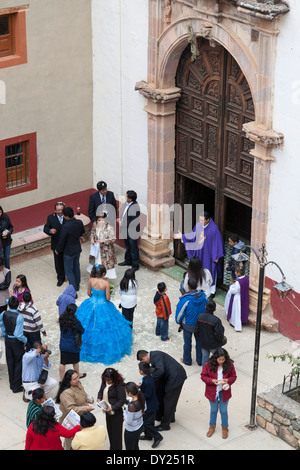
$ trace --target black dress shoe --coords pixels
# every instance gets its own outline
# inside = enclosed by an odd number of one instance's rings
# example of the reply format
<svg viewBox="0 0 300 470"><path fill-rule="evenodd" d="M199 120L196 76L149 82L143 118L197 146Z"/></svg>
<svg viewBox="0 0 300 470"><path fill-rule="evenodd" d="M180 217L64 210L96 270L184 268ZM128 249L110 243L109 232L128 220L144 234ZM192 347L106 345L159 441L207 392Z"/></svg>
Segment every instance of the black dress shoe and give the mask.
<svg viewBox="0 0 300 470"><path fill-rule="evenodd" d="M117 266L131 266L131 264L129 264L125 261L117 264L119 265Z"/></svg>
<svg viewBox="0 0 300 470"><path fill-rule="evenodd" d="M58 288L59 287L65 282L63 281L58 281L57 284Z"/></svg>
<svg viewBox="0 0 300 470"><path fill-rule="evenodd" d="M165 427L161 425L157 425L159 426L155 426L156 431L165 431L170 430L170 426Z"/></svg>
<svg viewBox="0 0 300 470"><path fill-rule="evenodd" d="M132 270L136 271L139 270L139 266L133 267L135 266L132 266Z"/></svg>
<svg viewBox="0 0 300 470"><path fill-rule="evenodd" d="M161 438L156 439L152 445L151 447L154 448L156 448L163 439L163 437L159 437Z"/></svg>

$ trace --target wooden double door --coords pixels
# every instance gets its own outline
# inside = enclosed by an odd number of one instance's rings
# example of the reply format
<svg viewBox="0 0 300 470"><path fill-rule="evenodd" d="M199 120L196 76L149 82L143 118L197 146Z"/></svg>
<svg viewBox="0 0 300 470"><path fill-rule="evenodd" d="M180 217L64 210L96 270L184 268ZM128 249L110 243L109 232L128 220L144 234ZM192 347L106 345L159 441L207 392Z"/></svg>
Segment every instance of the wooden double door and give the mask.
<svg viewBox="0 0 300 470"><path fill-rule="evenodd" d="M200 54L194 63L191 59L190 45L186 48L181 57L177 71L176 84L181 90L181 97L177 104L176 117L176 197L176 202L182 204L202 204L211 214L223 235L228 231L233 231L250 240L253 174L253 159L250 152L254 145L245 135L242 128L244 123L255 120L254 106L250 89L247 80L235 59L220 45L212 47L206 39L199 39L198 44ZM177 243L175 256L179 259L182 255L182 245Z"/></svg>

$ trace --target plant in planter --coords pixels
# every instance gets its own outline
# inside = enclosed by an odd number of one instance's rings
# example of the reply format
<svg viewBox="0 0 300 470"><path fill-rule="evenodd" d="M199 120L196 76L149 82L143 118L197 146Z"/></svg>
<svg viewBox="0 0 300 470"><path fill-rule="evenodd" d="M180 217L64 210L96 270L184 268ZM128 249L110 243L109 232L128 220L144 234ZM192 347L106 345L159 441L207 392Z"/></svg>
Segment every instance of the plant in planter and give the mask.
<svg viewBox="0 0 300 470"><path fill-rule="evenodd" d="M289 378L290 384L290 389L288 393L287 393L289 397L300 403L300 355L296 355L286 352L284 352L278 355L271 355L267 354L266 357L268 358L272 358L274 362L278 359L281 359L281 361L288 361L289 365L291 365L291 370L288 376L284 376L283 389L287 378ZM300 323L296 325L300 327ZM291 386L293 382L293 387Z"/></svg>

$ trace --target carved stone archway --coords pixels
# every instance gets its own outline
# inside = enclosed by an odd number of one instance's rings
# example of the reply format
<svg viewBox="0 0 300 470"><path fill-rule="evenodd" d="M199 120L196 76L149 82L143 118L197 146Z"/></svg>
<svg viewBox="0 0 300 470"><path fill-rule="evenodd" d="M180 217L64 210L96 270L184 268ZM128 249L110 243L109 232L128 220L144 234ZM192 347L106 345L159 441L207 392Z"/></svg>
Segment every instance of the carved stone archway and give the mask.
<svg viewBox="0 0 300 470"><path fill-rule="evenodd" d="M169 244L172 239L172 231L165 209L174 203L175 116L177 100L180 96L180 89L175 87L175 78L180 56L190 41L193 54L198 52L194 49L196 37L201 36L222 45L234 58L242 70L251 89L255 110L255 121L245 124L244 130L248 138L256 144L251 152L254 158L253 192L251 238L251 244L257 251L266 240L270 176L273 148L283 144L283 135L272 130L273 116L273 97L274 65L276 54L276 39L279 32L278 25L281 16L288 11L286 4L278 1L265 3L261 0L218 0L149 0L149 25L148 78L147 82L137 82L136 89L148 99L145 109L148 114L148 145L149 153L147 202L148 206L148 222L140 244L141 261L154 268L175 264L170 252ZM258 285L258 265L252 262L250 274L251 293L250 310L253 315L251 321L255 322ZM270 291L265 288L263 325L270 329L277 329L277 323L273 318L270 302Z"/></svg>

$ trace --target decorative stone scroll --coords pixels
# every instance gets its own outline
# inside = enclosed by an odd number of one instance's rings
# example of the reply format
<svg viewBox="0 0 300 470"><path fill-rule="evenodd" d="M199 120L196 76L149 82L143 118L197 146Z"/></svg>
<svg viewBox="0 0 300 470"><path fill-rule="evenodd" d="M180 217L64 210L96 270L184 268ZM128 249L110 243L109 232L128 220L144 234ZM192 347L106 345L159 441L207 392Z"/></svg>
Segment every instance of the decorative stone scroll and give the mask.
<svg viewBox="0 0 300 470"><path fill-rule="evenodd" d="M135 89L137 91L145 97L152 100L155 103L165 103L177 101L180 97L180 89L176 87L165 89L157 89L153 87L144 81L136 82Z"/></svg>
<svg viewBox="0 0 300 470"><path fill-rule="evenodd" d="M279 0L227 0L231 3L237 7L240 11L245 10L253 16L257 16L265 19L269 21L273 21L276 17L281 16L285 14L290 10L288 5L285 1Z"/></svg>
<svg viewBox="0 0 300 470"><path fill-rule="evenodd" d="M273 148L282 147L284 141L284 137L282 133L271 130L266 130L262 129L255 124L255 122L250 122L243 125L243 129L246 133L246 137L252 141L260 144L268 148Z"/></svg>

